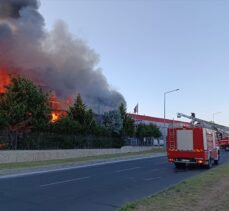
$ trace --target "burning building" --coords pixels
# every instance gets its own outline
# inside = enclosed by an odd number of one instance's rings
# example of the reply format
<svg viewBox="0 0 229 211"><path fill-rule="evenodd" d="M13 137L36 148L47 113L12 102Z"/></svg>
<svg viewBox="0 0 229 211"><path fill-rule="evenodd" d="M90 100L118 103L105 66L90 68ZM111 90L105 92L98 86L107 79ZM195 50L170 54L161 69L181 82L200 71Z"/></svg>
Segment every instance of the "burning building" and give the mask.
<svg viewBox="0 0 229 211"><path fill-rule="evenodd" d="M52 90L54 91L58 99L52 100L54 107L57 106L60 111L65 108L63 104L59 103L63 99L73 98L80 93L86 105L91 108L97 113L101 113L110 110L117 109L120 104L125 102L123 96L118 92L111 88L101 70L97 66L99 59L98 54L80 39L72 36L64 22L60 21L55 25L53 30L49 32L45 29L45 24L44 19L38 10L40 3L36 0L0 0L0 92L5 92L4 86L10 83L9 74L20 74L32 80L38 85L43 85L47 91Z"/></svg>
<svg viewBox="0 0 229 211"><path fill-rule="evenodd" d="M0 93L4 93L5 91L5 87L7 84L8 86L10 82L10 78L8 72L2 68L1 70L0 68Z"/></svg>

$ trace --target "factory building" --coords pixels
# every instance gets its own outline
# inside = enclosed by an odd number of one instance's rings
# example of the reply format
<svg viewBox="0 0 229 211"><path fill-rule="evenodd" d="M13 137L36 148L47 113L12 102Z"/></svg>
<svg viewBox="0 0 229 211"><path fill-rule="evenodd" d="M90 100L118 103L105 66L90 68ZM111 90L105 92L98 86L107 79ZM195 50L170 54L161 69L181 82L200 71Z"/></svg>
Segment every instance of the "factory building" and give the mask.
<svg viewBox="0 0 229 211"><path fill-rule="evenodd" d="M129 116L135 120L135 125L143 124L147 125L152 124L156 125L160 130L162 135L161 139L159 144L163 145L164 143L165 138L167 135L167 128L176 127L190 126L188 122L186 122L175 120L161 118L148 116L136 114L128 114Z"/></svg>

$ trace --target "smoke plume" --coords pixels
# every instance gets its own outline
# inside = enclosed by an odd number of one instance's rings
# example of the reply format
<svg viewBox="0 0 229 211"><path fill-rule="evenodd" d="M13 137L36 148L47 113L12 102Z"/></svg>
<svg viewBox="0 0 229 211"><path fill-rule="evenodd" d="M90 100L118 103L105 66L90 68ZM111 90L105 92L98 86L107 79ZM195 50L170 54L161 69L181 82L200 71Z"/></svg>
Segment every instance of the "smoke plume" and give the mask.
<svg viewBox="0 0 229 211"><path fill-rule="evenodd" d="M64 22L60 21L56 24L51 32L45 31L44 19L38 11L39 3L37 0L0 0L0 69L4 68L10 73L19 73L28 77L36 83L42 86L47 90L53 90L58 97L63 98L71 96L75 96L80 93L85 103L95 111L100 113L106 110L116 109L121 103L125 103L123 96L118 92L111 88L101 70L97 67L99 60L98 54L79 38L73 36L68 30L67 26Z"/></svg>

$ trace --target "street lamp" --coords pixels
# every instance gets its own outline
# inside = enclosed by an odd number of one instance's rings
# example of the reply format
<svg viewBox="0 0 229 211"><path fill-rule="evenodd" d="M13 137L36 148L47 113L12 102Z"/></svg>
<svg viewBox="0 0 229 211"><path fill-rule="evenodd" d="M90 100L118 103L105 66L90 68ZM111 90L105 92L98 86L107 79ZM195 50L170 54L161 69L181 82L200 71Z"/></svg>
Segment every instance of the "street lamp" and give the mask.
<svg viewBox="0 0 229 211"><path fill-rule="evenodd" d="M176 89L172 90L164 92L164 140L166 144L166 129L165 125L166 113L166 95L173 92L179 91L181 89Z"/></svg>
<svg viewBox="0 0 229 211"><path fill-rule="evenodd" d="M216 112L214 113L213 114L213 124L214 122L214 116L217 114L223 113L221 112Z"/></svg>

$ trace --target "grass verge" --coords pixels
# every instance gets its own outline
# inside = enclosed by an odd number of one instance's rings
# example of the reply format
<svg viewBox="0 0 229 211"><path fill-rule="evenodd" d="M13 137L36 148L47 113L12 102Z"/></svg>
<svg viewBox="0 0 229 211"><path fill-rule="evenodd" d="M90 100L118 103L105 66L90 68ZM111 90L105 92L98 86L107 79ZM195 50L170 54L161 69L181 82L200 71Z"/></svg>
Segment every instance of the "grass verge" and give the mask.
<svg viewBox="0 0 229 211"><path fill-rule="evenodd" d="M96 162L102 160L106 160L121 159L123 158L144 156L152 154L165 152L165 149L163 148L156 148L151 150L139 152L123 153L113 154L109 154L94 156L82 157L78 158L66 159L50 160L40 161L22 162L12 163L4 163L0 164L0 170L7 170L12 169L27 168L38 167L54 165L71 164L81 164L91 162Z"/></svg>
<svg viewBox="0 0 229 211"><path fill-rule="evenodd" d="M186 180L172 187L153 196L128 204L119 210L121 211L150 211L154 210L173 211L190 210L188 211L209 210L229 210L229 171L229 164L224 164L218 167L207 171L202 174Z"/></svg>

